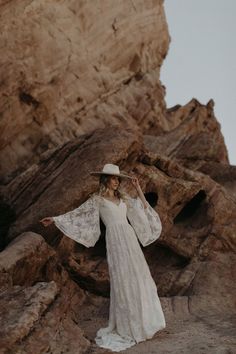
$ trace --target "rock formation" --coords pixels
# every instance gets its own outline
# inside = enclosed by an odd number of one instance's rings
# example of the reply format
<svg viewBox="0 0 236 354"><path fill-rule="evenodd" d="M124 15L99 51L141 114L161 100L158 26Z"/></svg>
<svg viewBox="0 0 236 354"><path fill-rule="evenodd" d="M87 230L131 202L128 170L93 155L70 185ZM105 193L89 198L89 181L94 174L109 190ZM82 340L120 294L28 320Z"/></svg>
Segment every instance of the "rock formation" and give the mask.
<svg viewBox="0 0 236 354"><path fill-rule="evenodd" d="M0 257L0 316L1 320L0 339L0 353L45 353L50 351L57 354L59 347L62 352L66 352L69 348L71 352L83 353L90 345L89 341L85 339L83 332L79 327L74 325L73 307L78 307L83 303L85 296L84 292L74 283L70 279L55 251L48 245L40 235L31 232L27 232L20 235L1 252ZM73 339L76 337L80 344L80 349Z"/></svg>
<svg viewBox="0 0 236 354"><path fill-rule="evenodd" d="M159 81L160 67L168 49L169 39L162 0L134 1L119 0L114 2L107 0L97 0L92 4L75 0L59 1L54 0L49 3L45 0L33 1L23 0L19 5L14 2L6 2L1 5L1 51L0 72L2 83L0 87L1 99L1 144L0 148L1 176L4 183L31 164L37 162L41 153L57 146L94 129L116 124L120 127L137 125L148 131L152 127L158 130L159 120L164 121L164 90Z"/></svg>
<svg viewBox="0 0 236 354"><path fill-rule="evenodd" d="M106 353L95 345L94 338L97 329L107 323L109 302L109 279L106 256L106 243L103 223L101 236L94 248L87 248L62 235L53 225L44 229L39 222L42 217L64 213L83 203L97 188L97 178L90 175L90 171L100 169L107 162L118 164L122 170L137 176L148 201L159 212L163 225L163 231L159 240L143 250L156 284L167 320L167 328L150 340L131 348L126 352L135 353L233 353L236 349L234 339L236 248L236 181L235 166L230 166L226 146L214 113L214 103L211 99L206 106L194 99L184 106L177 106L167 109L164 101L165 89L159 81L160 68L168 50L169 36L161 0L143 1L96 1L93 7L90 2L66 1L23 1L19 3L6 2L1 5L1 37L4 49L1 59L1 132L1 178L0 303L1 328L0 333L0 354L89 353ZM134 197L135 193L129 181L122 181L122 187Z"/></svg>

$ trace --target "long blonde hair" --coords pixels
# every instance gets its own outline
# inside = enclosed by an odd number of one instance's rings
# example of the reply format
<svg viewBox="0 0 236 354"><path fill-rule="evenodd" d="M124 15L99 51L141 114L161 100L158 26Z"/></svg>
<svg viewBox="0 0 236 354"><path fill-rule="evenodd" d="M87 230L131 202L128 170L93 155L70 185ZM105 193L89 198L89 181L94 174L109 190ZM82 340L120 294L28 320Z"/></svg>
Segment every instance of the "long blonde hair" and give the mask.
<svg viewBox="0 0 236 354"><path fill-rule="evenodd" d="M92 195L104 196L104 195L107 190L107 184L109 180L110 177L112 177L112 175L108 175L102 174L101 173L99 181L99 185L98 190ZM121 182L121 178L119 177L118 176L119 182L119 187L114 191L114 195L118 198L123 200L125 202L127 199L127 193L122 190L120 186Z"/></svg>

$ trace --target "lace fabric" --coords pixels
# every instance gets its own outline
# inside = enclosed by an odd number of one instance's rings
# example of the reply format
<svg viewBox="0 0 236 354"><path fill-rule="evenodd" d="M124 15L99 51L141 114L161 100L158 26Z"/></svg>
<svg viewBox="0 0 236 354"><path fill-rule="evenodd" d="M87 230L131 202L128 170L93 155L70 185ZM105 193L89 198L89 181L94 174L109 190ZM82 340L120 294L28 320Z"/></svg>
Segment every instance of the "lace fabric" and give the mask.
<svg viewBox="0 0 236 354"><path fill-rule="evenodd" d="M127 211L127 216L131 224L134 229L139 240L143 246L147 246L155 241L161 236L162 226L160 218L157 212L152 208L148 202L147 203L148 205L145 209L142 202L139 197L135 198L128 197L128 201L129 205Z"/></svg>
<svg viewBox="0 0 236 354"><path fill-rule="evenodd" d="M139 243L145 246L153 242L161 235L161 222L159 216L151 206L144 208L141 199L128 197L125 203L122 199L119 205L98 196L92 196L78 208L65 214L53 218L57 227L66 235L87 247L94 246L100 235L99 216L103 221L106 227L106 239L107 257L110 281L110 302L108 326L98 330L95 339L96 344L101 347L109 349L115 352L127 349L135 344L150 338L159 330L166 326L164 317L156 286Z"/></svg>
<svg viewBox="0 0 236 354"><path fill-rule="evenodd" d="M52 217L55 223L55 224L64 234L77 242L82 244L87 247L93 247L98 240L101 233L100 227L99 216L99 203L97 197L90 197L87 201L77 208L73 210L62 215Z"/></svg>

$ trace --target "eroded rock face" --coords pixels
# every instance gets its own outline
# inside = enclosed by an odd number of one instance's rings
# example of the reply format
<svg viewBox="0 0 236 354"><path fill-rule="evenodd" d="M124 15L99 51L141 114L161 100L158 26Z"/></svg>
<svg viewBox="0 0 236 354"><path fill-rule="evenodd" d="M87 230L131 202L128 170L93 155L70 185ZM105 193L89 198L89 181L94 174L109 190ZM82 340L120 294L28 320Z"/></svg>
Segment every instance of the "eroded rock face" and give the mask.
<svg viewBox="0 0 236 354"><path fill-rule="evenodd" d="M0 335L1 353L34 353L36 354L49 352L54 353L58 353L59 347L62 352L75 353L83 353L90 347L90 343L84 336L84 332L74 323L73 314L69 309L72 302L75 307L81 305L81 301L76 303L71 296L71 289L67 286L67 295L63 294L59 294L59 290L55 282L53 281L49 283L40 282L30 287L15 286L0 294L0 304L1 324Z"/></svg>
<svg viewBox="0 0 236 354"><path fill-rule="evenodd" d="M96 190L98 186L98 179L88 174L92 171L103 168L104 164L108 161L114 162L119 161L121 169L134 166L137 157L140 153L141 145L140 141L141 135L132 130L116 130L112 127L98 130L93 134L89 134L74 140L48 155L42 156L39 164L33 168L25 172L22 176L15 179L3 190L4 202L12 207L16 216L16 220L8 234L8 238L13 238L18 234L26 230L33 230L40 233L44 229L39 223L40 219L48 215L57 215L66 211L74 208L87 199L88 195Z"/></svg>
<svg viewBox="0 0 236 354"><path fill-rule="evenodd" d="M38 283L37 285L30 288L24 289L18 286L14 287L9 291L1 294L1 319L5 325L5 327L1 327L1 334L0 339L1 348L11 349L13 344L28 335L34 325L39 319L42 314L53 301L57 294L58 290L55 283ZM8 326L13 327L9 331Z"/></svg>
<svg viewBox="0 0 236 354"><path fill-rule="evenodd" d="M159 212L163 225L163 231L159 240L143 250L158 289L159 296L170 297L186 297L180 306L188 306L191 310L186 310L186 316L194 317L203 314L202 322L207 314L213 316L219 309L220 304L224 302L220 311L230 315L235 307L235 279L236 257L235 222L236 206L235 199L222 184L217 183L209 174L187 168L178 161L160 153L151 151L145 147L142 135L130 129L118 131L111 127L86 135L42 156L40 163L17 177L1 191L5 202L12 207L16 217L14 224L10 226L7 242L12 238L16 239L2 253L4 260L16 254L16 259L6 263L5 267L9 275L1 280L9 290L14 283L26 286L27 261L32 253L37 251L39 258L47 263L47 257L54 257L53 265L57 267L57 263L63 262L65 277L58 276L53 267L43 277L41 271L43 262L38 264L38 270L32 280L55 280L68 295L68 285L74 295L81 287L87 292L109 297L109 277L106 256L106 247L104 231L95 247L88 249L64 236L53 226L45 229L39 225L38 220L47 215L61 214L78 206L90 196L98 187L98 179L89 175L90 171L101 169L107 161L117 164L128 173L135 173L138 177L143 190L151 205ZM65 322L59 321L58 326L62 326L66 334L75 319L80 318L77 311L71 311L71 300L61 295L59 299L59 305L54 304L59 314L65 306ZM30 247L27 243L27 237L31 238L35 235L25 232L29 229L42 234L54 250L42 243L42 238L36 237ZM19 283L12 280L15 266L20 261L24 267L17 278ZM129 181L125 180L122 187L134 197L135 193ZM83 296L76 303L80 304L87 298ZM40 348L48 344L50 334ZM41 322L47 324L47 317L42 317ZM32 346L36 337L29 337ZM53 312L49 311L48 318L53 318ZM18 231L25 233L19 237ZM85 339L81 333L82 344ZM54 332L49 328L49 334ZM4 257L5 253L11 256ZM56 339L55 346L59 345Z"/></svg>
<svg viewBox="0 0 236 354"><path fill-rule="evenodd" d="M63 2L42 0L34 2L23 1L19 5L8 1L1 5L1 46L0 73L2 82L0 90L1 98L1 140L0 153L2 182L10 180L12 171L21 170L37 161L40 154L49 148L53 148L82 134L110 124L121 126L139 126L147 130L151 127L158 128L157 114L164 121L164 90L159 80L159 73L162 62L168 52L169 38L162 0L134 1L119 0L114 2L107 0L99 0L94 4L69 0Z"/></svg>
<svg viewBox="0 0 236 354"><path fill-rule="evenodd" d="M83 353L90 345L89 341L84 337L84 333L76 324L74 320L75 314L75 310L79 308L85 299L85 294L69 277L67 272L62 265L54 250L48 245L40 235L28 232L21 235L11 242L5 250L0 253L0 316L1 320L0 339L1 354L14 353L44 353L48 352L57 353L59 348L62 351L70 353L78 352ZM76 337L76 342L72 339Z"/></svg>
<svg viewBox="0 0 236 354"><path fill-rule="evenodd" d="M148 149L154 152L168 157L177 161L188 168L193 170L200 169L203 164L210 162L215 162L227 164L229 163L227 150L220 128L220 124L215 118L213 109L214 103L211 99L206 106L193 99L193 100L184 106L178 106L168 110L166 116L167 124L165 134L157 136L152 134L145 136L145 143Z"/></svg>
<svg viewBox="0 0 236 354"><path fill-rule="evenodd" d="M42 279L46 280L45 276L47 273L46 269L50 262L56 263L55 258L56 254L54 250L50 248L41 236L35 233L30 232L22 234L5 248L0 254L0 289L3 290L17 284L18 285L31 285Z"/></svg>
<svg viewBox="0 0 236 354"><path fill-rule="evenodd" d="M229 195L233 195L234 198L236 195L236 166L233 166L226 164L215 162L209 161L204 163L199 167L199 171L203 172L203 173L208 175L214 180L218 183L222 185L228 191Z"/></svg>
<svg viewBox="0 0 236 354"><path fill-rule="evenodd" d="M113 128L98 131L77 141L66 145L41 162L30 176L30 183L25 179L24 192L19 194L19 198L15 198L20 184L15 180L6 188L5 197L9 197L8 203L15 207L14 211L18 218L10 230L9 237L17 237L17 230L24 231L28 228L40 231L56 249L72 277L80 286L88 290L109 297L109 279L106 258L104 233L94 249L86 249L83 245L72 246L73 241L67 239L58 239L58 230L54 227L39 230L38 220L47 215L58 215L74 208L82 203L98 186L98 179L88 175L90 171L99 169L109 160L119 165L128 172L134 172L138 177L147 198L159 212L163 225L163 231L160 240L155 244L144 249L147 259L161 295L174 295L193 294L198 284L195 287L196 275L206 262L214 268L216 254L235 252L236 248L235 235L236 224L234 216L236 212L235 200L230 197L225 188L201 172L188 169L175 161L162 155L145 150L141 136L129 130L116 133ZM124 180L123 188L131 194L135 193L129 182ZM228 282L234 282L228 271ZM199 294L205 294L203 285ZM104 158L102 151L106 151L106 162ZM38 195L32 200L32 192ZM234 260L232 255L232 266L234 269ZM16 199L11 202L11 195ZM26 200L29 194L31 199ZM79 162L81 169L77 168ZM157 203L154 196L158 198Z"/></svg>

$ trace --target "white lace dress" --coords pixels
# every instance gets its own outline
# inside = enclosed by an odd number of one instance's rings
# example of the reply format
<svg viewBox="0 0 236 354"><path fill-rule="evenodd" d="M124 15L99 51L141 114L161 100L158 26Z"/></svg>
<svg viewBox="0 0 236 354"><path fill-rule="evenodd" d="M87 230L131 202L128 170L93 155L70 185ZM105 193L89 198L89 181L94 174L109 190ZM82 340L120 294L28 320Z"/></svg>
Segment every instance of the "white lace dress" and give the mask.
<svg viewBox="0 0 236 354"><path fill-rule="evenodd" d="M63 215L53 217L56 226L66 235L87 247L94 246L100 235L100 229L99 216L106 227L106 237L107 257L110 280L110 305L108 326L98 330L95 340L98 346L117 352L130 347L137 343L150 338L158 331L166 327L165 320L156 287L138 240L144 247L156 240L160 235L162 227L158 213L149 205L145 209L140 198L134 198L128 197L126 201L120 200L119 205L97 195L91 197L79 207L74 210Z"/></svg>

